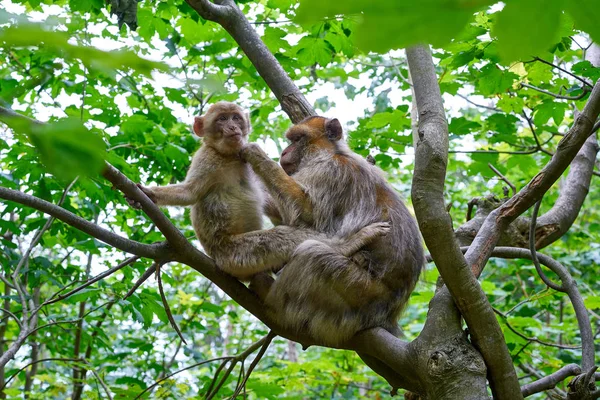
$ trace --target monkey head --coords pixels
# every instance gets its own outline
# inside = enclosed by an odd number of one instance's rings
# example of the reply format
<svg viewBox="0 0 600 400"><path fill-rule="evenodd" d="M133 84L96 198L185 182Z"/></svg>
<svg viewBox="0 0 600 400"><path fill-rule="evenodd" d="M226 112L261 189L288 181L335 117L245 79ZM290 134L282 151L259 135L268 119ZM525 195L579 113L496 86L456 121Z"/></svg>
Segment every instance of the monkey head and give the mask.
<svg viewBox="0 0 600 400"><path fill-rule="evenodd" d="M243 146L247 141L247 137L250 130L250 124L248 116L239 106L233 103L225 102L219 102L212 105L208 110L204 116L195 117L193 127L194 133L200 137L204 138L204 145L213 147L219 153L225 155L237 155Z"/></svg>
<svg viewBox="0 0 600 400"><path fill-rule="evenodd" d="M281 166L288 175L292 175L298 171L302 162L323 151L335 154L337 148L345 144L342 140L343 129L338 119L330 119L318 116L312 116L303 120L290 128L286 133L286 138L290 141L290 145L282 152L280 159Z"/></svg>

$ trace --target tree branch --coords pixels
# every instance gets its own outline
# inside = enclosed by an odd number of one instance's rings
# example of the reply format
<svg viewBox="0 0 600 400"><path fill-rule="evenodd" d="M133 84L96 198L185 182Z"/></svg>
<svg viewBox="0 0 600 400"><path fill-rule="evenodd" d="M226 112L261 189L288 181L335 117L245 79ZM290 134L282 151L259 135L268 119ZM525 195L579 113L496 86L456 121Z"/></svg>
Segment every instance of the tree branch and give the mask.
<svg viewBox="0 0 600 400"><path fill-rule="evenodd" d="M561 280L563 289L567 294L573 306L579 329L582 345L582 368L587 371L594 366L595 362L594 338L590 321L589 316L582 297L577 287L577 283L565 267L557 261L546 255L536 252L537 257L541 263L558 275ZM492 256L511 259L516 258L533 259L532 253L527 249L504 247L498 247L492 252Z"/></svg>
<svg viewBox="0 0 600 400"><path fill-rule="evenodd" d="M21 192L3 187L0 187L0 198L16 202L23 205L36 209L52 216L116 248L129 253L145 257L156 259L160 259L164 257L167 249L164 244L158 244L148 245L124 238L78 216L60 207L41 199Z"/></svg>
<svg viewBox="0 0 600 400"><path fill-rule="evenodd" d="M588 86L583 86L583 91L580 95L576 96L569 96L557 94L535 86L525 83L521 83L521 86L524 87L546 94L558 99L570 100L574 101L579 100L586 96L589 92L590 91Z"/></svg>
<svg viewBox="0 0 600 400"><path fill-rule="evenodd" d="M479 276L497 242L501 234L508 226L514 220L540 199L543 195L556 181L573 160L591 133L594 123L600 112L600 83L596 83L584 109L576 119L573 126L560 142L554 155L547 165L533 178L527 186L501 206L489 214L482 226L465 256L474 273Z"/></svg>
<svg viewBox="0 0 600 400"><path fill-rule="evenodd" d="M561 71L581 82L586 86L590 88L594 87L593 86L593 85L583 78L580 77L564 69L557 65L547 61L538 57L535 57L534 60L541 62Z"/></svg>
<svg viewBox="0 0 600 400"><path fill-rule="evenodd" d="M533 394L552 389L560 382L571 376L575 376L581 374L581 368L575 364L570 364L561 368L557 371L547 376L536 381L522 386L521 390L523 397L527 397Z"/></svg>
<svg viewBox="0 0 600 400"><path fill-rule="evenodd" d="M595 135L590 135L575 157L569 168L568 174L561 185L558 198L552 208L539 217L536 227L536 248L540 249L545 247L557 240L565 234L572 225L579 214L582 206L588 194L593 172L595 159L599 149Z"/></svg>
<svg viewBox="0 0 600 400"><path fill-rule="evenodd" d="M204 18L219 23L234 39L255 67L257 71L275 95L283 109L294 123L298 122L307 117L316 114L314 109L263 42L249 21L235 3L229 0L222 0L218 2L225 5L217 5L207 0L185 0L193 8Z"/></svg>
<svg viewBox="0 0 600 400"><path fill-rule="evenodd" d="M184 236L171 222L155 203L153 203L135 184L119 171L111 165L106 163L105 168L102 173L105 178L111 182L114 186L128 197L136 201L140 204L142 209L165 237L170 245L176 249L183 251L188 250L195 249Z"/></svg>
<svg viewBox="0 0 600 400"><path fill-rule="evenodd" d="M448 128L440 92L430 52L427 47L420 46L407 49L407 55L410 71L414 86L419 114L419 138L416 150L415 168L412 187L412 197L416 215L427 246L446 285L465 319L476 344L482 354L488 368L490 384L494 397L501 399L518 399L522 397L516 373L500 327L485 294L469 268L455 237L450 217L446 209L444 199L444 189L448 150Z"/></svg>

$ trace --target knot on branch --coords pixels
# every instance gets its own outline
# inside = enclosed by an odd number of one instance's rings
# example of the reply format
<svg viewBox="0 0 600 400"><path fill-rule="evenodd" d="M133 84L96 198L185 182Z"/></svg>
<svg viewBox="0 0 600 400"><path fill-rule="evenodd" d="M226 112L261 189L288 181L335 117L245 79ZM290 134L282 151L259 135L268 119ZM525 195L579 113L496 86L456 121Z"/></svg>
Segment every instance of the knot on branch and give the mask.
<svg viewBox="0 0 600 400"><path fill-rule="evenodd" d="M486 367L479 353L468 343L464 337L457 337L445 346L437 349L431 353L427 362L427 369L430 376L443 380L447 380L452 373L461 374L466 370L476 375L480 375L485 376L486 372Z"/></svg>
<svg viewBox="0 0 600 400"><path fill-rule="evenodd" d="M587 372L579 375L572 379L568 385L569 391L567 395L567 400L594 400L600 397L600 390L597 390L595 382L595 372L598 368L596 365Z"/></svg>
<svg viewBox="0 0 600 400"><path fill-rule="evenodd" d="M466 246L471 244L489 214L504 204L509 198L499 199L493 195L489 195L481 198L475 198L468 203L467 218L467 222L455 230L455 234L461 246ZM529 218L520 217L508 226L508 228L503 233L499 241L499 246L505 246L527 248L528 242ZM477 208L473 217L472 211L475 206Z"/></svg>

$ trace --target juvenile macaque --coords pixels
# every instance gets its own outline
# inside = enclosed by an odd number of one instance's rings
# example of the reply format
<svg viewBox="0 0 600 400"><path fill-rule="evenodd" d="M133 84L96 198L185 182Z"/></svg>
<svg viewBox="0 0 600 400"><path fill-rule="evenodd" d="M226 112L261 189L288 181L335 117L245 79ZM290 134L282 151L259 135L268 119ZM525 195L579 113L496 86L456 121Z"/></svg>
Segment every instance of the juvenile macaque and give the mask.
<svg viewBox="0 0 600 400"><path fill-rule="evenodd" d="M196 135L203 138L203 144L194 156L184 183L158 187L140 187L157 205L164 206L168 205L191 206L191 219L196 234L206 252L212 257L220 268L239 279L248 280L260 272L274 271L284 265L298 245L309 238L327 241L342 254L351 255L366 244L389 231L389 223L379 223L366 227L348 240L336 239L303 227L278 226L272 229L261 231L263 209L272 210L271 216L277 213L272 203L266 201L267 196L250 166L240 158L240 151L246 143L250 127L249 119L240 107L232 103L220 102L211 106L204 116L195 118L193 129Z"/></svg>
<svg viewBox="0 0 600 400"><path fill-rule="evenodd" d="M357 332L370 327L381 326L393 333L398 331L397 322L400 313L415 285L424 263L424 257L419 230L408 210L377 168L351 151L342 138L342 128L338 120L319 117L309 117L291 128L285 135L292 142L282 153L279 167L255 144L246 145L242 151L242 157L251 164L278 206L284 224L299 227L307 226L327 235L349 237L370 224L390 220L392 230L385 236L379 237L350 258L342 255L324 241L307 240L300 245L272 285L266 289L265 302L274 311L282 324L298 331L306 330L315 338L326 344L335 346L347 340Z"/></svg>

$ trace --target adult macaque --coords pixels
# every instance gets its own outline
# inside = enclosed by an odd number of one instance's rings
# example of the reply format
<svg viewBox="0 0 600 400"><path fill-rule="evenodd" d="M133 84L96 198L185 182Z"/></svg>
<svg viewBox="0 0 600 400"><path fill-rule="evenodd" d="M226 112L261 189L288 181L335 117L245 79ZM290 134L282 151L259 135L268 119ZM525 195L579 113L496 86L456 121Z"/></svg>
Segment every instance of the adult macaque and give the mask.
<svg viewBox="0 0 600 400"><path fill-rule="evenodd" d="M203 144L194 156L184 183L158 187L138 186L159 206L173 205L192 206L191 219L196 234L206 252L213 257L220 268L239 279L248 280L258 273L276 270L284 265L298 245L309 238L324 240L343 254L350 255L375 238L385 234L389 231L389 223L372 224L347 240L331 239L310 229L286 226L278 226L272 229L261 231L263 211L267 205L273 211L273 205L266 202L267 196L250 166L239 157L240 150L247 142L250 125L249 119L240 107L233 103L219 102L210 107L204 116L195 118L193 129L196 135L203 138Z"/></svg>
<svg viewBox="0 0 600 400"><path fill-rule="evenodd" d="M381 326L393 333L398 331L397 322L400 313L415 285L424 263L424 256L420 235L416 223L401 200L376 167L352 152L342 138L342 128L338 120L319 117L309 117L291 128L285 135L292 142L282 153L279 167L255 144L245 145L241 156L251 164L278 206L284 224L299 227L310 227L327 235L350 236L372 223L384 221L391 221L391 231L363 248L349 259L322 241L309 240L300 245L277 279L266 291L265 301L276 313L281 323L298 331L304 330L324 344L335 346L347 340L357 332L370 327Z"/></svg>

